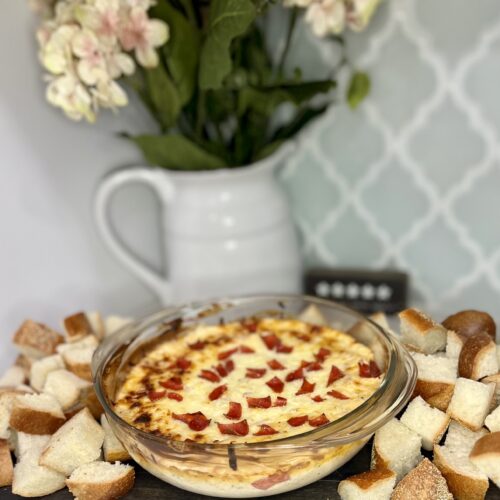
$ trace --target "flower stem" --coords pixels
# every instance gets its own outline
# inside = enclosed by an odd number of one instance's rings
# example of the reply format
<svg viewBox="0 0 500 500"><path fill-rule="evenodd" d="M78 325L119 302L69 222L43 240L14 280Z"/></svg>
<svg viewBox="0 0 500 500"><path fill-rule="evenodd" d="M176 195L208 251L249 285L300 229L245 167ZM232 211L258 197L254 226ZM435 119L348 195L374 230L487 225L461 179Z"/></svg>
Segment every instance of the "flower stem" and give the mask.
<svg viewBox="0 0 500 500"><path fill-rule="evenodd" d="M298 16L298 8L294 7L289 17L289 21L285 43L280 59L278 67L278 75L280 78L283 74L284 67L290 48L291 42L296 24Z"/></svg>

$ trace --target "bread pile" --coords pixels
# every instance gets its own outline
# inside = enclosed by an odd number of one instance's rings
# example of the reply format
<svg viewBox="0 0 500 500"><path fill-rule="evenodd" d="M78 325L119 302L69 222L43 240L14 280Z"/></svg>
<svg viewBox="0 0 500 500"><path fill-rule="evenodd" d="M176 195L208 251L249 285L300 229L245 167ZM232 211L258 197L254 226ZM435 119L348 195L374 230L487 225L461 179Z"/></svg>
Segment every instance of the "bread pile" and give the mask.
<svg viewBox="0 0 500 500"><path fill-rule="evenodd" d="M135 473L132 466L119 463L131 458L114 434L100 406L92 385L91 364L93 353L104 336L114 332L130 320L109 316L104 322L99 313L84 313L80 312L63 320L64 336L43 324L29 320L25 321L14 335L14 343L21 353L15 363L0 379L0 486L12 485L12 493L26 497L37 497L53 493L67 486L73 495L81 500L102 500L119 498L127 493L134 484ZM15 457L15 466L12 457L12 451Z"/></svg>
<svg viewBox="0 0 500 500"><path fill-rule="evenodd" d="M443 500L447 499L468 500L484 500L490 480L500 488L500 376L499 369L500 347L495 344L496 328L494 321L487 313L476 311L462 311L449 317L441 325L416 309L407 309L399 314L401 337L415 361L418 369L418 381L411 401L399 419L393 419L375 433L373 442L371 470L341 481L338 490L341 500L415 500ZM432 461L422 455L422 448L428 451Z"/></svg>

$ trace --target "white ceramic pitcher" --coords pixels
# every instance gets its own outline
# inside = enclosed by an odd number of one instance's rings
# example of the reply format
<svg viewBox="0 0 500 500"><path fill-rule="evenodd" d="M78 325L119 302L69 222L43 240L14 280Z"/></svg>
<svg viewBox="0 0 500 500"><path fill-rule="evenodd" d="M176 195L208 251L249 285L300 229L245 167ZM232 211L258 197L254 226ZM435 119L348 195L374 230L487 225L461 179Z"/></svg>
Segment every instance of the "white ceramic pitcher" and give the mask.
<svg viewBox="0 0 500 500"><path fill-rule="evenodd" d="M153 290L165 305L196 300L257 293L299 293L301 288L301 262L296 234L285 195L276 179L276 169L294 147L289 143L272 156L248 167L197 172L172 171L159 168L137 167L115 171L105 177L99 185L95 200L95 213L97 225L103 240L123 265ZM136 258L116 237L108 216L108 205L113 192L125 184L136 182L146 183L156 190L163 205L163 236L167 276L160 276Z"/></svg>

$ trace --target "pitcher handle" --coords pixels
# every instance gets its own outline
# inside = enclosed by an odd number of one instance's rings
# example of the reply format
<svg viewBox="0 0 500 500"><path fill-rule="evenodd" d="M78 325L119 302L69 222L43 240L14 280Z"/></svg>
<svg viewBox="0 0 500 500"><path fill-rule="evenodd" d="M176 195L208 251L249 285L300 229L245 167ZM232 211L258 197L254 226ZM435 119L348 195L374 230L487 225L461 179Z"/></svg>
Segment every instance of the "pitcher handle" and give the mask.
<svg viewBox="0 0 500 500"><path fill-rule="evenodd" d="M172 302L172 292L169 280L155 272L132 253L117 237L117 233L110 220L108 213L111 198L116 190L127 184L139 182L151 186L158 194L163 205L169 203L173 196L173 186L162 169L138 167L115 170L105 176L99 184L95 194L94 203L94 214L97 227L102 239L109 249L123 265L147 286L151 288L165 303Z"/></svg>

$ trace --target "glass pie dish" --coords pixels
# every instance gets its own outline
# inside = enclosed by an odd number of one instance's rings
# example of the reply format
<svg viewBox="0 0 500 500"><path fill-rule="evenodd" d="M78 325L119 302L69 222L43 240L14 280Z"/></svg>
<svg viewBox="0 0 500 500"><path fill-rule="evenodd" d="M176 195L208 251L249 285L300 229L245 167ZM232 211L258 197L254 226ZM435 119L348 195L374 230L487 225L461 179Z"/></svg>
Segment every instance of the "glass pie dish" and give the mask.
<svg viewBox="0 0 500 500"><path fill-rule="evenodd" d="M260 296L256 297L231 299L167 309L126 326L103 342L94 356L93 369L96 391L111 426L134 460L153 475L180 488L199 494L223 497L240 498L267 496L290 491L325 477L351 459L363 446L376 430L397 414L410 399L416 380L416 367L410 355L392 334L358 313L334 302L303 296ZM315 306L330 326L350 334L356 341L369 347L377 364L383 372L380 384L373 394L353 410L328 424L292 436L258 442L226 444L216 443L199 443L172 439L143 431L127 423L114 409L117 394L130 370L158 343L170 340L180 334L178 326L215 325L252 317L298 318L308 306Z"/></svg>

